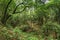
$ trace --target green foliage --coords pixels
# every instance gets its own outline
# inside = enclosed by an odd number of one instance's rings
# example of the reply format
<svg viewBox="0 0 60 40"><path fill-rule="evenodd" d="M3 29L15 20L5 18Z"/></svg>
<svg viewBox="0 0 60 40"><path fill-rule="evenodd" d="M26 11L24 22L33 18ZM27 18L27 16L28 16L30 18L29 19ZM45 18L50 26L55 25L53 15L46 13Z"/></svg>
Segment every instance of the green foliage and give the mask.
<svg viewBox="0 0 60 40"><path fill-rule="evenodd" d="M3 40L45 40L47 38L49 40L53 40L51 39L55 40L55 37L53 37L57 35L58 38L56 39L59 40L60 38L60 0L49 0L49 2L48 3L44 3L40 0L11 0L13 1L9 0L0 0L0 39ZM54 35L55 33L56 31L56 35Z"/></svg>

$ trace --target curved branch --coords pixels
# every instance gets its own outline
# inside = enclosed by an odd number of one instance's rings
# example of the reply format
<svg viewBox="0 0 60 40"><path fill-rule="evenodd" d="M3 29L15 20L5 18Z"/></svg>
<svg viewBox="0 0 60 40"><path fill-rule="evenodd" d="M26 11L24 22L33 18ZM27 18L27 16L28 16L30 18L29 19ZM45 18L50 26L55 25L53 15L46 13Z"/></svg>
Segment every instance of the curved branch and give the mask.
<svg viewBox="0 0 60 40"><path fill-rule="evenodd" d="M19 12L16 12L17 8L21 5L23 4L24 6L24 3L21 3L17 5L12 14L19 13L23 12L26 8L27 7L29 6L25 6L23 10Z"/></svg>
<svg viewBox="0 0 60 40"><path fill-rule="evenodd" d="M10 0L7 5L5 9L4 16L5 17L7 13L7 11L9 4L13 1L11 0Z"/></svg>
<svg viewBox="0 0 60 40"><path fill-rule="evenodd" d="M7 8L8 10L9 4L13 1L11 0L10 0L7 5L5 9L3 17L1 21L4 25L6 21L7 12Z"/></svg>
<svg viewBox="0 0 60 40"><path fill-rule="evenodd" d="M19 5L24 4L22 3L21 3L17 5L12 14L15 14L15 12L17 9Z"/></svg>
<svg viewBox="0 0 60 40"><path fill-rule="evenodd" d="M25 6L23 10L19 12L15 12L15 13L19 13L23 12L26 8L28 6Z"/></svg>

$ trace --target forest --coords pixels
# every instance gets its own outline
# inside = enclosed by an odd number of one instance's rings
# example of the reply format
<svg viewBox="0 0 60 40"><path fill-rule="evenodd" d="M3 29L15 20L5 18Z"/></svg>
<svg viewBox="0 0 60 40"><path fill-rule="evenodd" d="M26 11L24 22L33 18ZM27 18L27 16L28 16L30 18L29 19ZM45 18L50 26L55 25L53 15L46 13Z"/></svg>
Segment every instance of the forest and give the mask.
<svg viewBox="0 0 60 40"><path fill-rule="evenodd" d="M0 0L0 40L60 40L60 0Z"/></svg>

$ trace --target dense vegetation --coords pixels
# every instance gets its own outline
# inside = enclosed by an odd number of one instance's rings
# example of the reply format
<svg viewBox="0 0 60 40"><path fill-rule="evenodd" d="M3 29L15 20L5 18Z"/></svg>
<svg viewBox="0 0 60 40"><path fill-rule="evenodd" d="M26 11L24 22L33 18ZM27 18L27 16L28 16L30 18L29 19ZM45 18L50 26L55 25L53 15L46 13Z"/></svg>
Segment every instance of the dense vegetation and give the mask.
<svg viewBox="0 0 60 40"><path fill-rule="evenodd" d="M0 40L60 40L60 0L46 0L48 1L44 0L0 0Z"/></svg>

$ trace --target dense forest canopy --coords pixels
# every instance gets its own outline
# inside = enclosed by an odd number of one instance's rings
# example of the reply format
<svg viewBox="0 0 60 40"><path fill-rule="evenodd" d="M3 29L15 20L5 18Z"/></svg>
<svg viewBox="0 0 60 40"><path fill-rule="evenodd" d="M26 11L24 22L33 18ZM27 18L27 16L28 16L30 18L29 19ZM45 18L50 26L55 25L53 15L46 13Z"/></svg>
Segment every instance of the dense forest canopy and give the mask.
<svg viewBox="0 0 60 40"><path fill-rule="evenodd" d="M6 34L3 34L3 32L1 32L1 35L4 35L4 36L1 37L2 38L4 37L5 39L7 39L7 40L18 40L19 39L19 40L24 40L24 37L21 38L19 38L20 36L19 35L20 35L20 32L21 32L21 36L26 36L28 32L28 34L33 35L32 37L33 39L32 40L35 40L33 37L33 36L35 37L34 35L37 35L36 40L40 40L41 39L41 40L49 40L49 38L50 38L50 40L52 39L55 40L56 38L58 40L60 39L60 0L0 0L0 25L1 25L1 30L4 31L4 33L6 33ZM9 34L12 29L13 33L15 33L14 35L12 35L14 37L11 39L11 37L9 35L11 35ZM25 40L31 40L31 38L30 39L28 39L27 38ZM26 32L26 35L24 34L22 34ZM16 36L16 33L15 32L17 32L17 36ZM8 35L6 35L7 33L8 32ZM3 28L5 28L4 30ZM9 32L8 30L10 30ZM5 37L5 35L7 36ZM39 37L38 35L40 35ZM10 37L8 38L8 36ZM14 36L16 36L15 38ZM3 38L2 40L4 40ZM17 37L17 36L19 36ZM52 36L54 36L52 37ZM50 37L48 38L48 37ZM31 34L30 34L31 33ZM6 38L7 37L7 38ZM29 38L29 37L28 38ZM10 38L10 39L9 38Z"/></svg>

